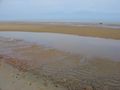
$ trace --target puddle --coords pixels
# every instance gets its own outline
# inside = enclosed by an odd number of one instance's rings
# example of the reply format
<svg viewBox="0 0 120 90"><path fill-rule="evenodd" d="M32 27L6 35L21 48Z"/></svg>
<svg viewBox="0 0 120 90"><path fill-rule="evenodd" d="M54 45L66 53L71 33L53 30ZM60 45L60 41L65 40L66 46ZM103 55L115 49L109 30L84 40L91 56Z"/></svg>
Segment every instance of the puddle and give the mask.
<svg viewBox="0 0 120 90"><path fill-rule="evenodd" d="M106 58L117 61L120 61L120 40L106 39L101 38L87 37L72 35L65 34L51 33L41 33L25 32L0 32L0 35L1 37L10 38L11 40L15 39L19 39L29 42L35 43L39 45L40 43L40 45L44 45L44 46L56 49L63 51L72 53L74 54L83 55L87 57L97 57Z"/></svg>

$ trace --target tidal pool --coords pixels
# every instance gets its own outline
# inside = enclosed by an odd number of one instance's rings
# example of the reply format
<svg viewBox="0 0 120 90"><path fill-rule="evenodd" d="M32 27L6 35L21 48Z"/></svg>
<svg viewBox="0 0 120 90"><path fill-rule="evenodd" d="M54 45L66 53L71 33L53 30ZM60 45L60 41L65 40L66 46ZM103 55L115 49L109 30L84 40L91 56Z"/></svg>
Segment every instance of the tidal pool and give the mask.
<svg viewBox="0 0 120 90"><path fill-rule="evenodd" d="M10 31L12 32L0 32L0 36L2 37L6 37L12 39L10 40L17 39L23 40L25 41L34 43L39 45L43 45L47 47L52 48L63 51L73 53L73 54L84 55L84 56L89 58L90 57L95 57L106 58L111 60L120 61L120 40L108 39L99 38L91 37L86 37L74 35L64 34L52 33L40 32L42 33L28 32L14 32Z"/></svg>

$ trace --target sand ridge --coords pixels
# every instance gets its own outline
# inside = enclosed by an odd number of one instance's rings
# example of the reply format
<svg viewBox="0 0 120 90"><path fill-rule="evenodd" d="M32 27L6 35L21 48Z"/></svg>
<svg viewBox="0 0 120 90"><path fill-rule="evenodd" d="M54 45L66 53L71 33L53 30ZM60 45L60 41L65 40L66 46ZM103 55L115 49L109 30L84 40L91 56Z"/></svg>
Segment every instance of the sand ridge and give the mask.
<svg viewBox="0 0 120 90"><path fill-rule="evenodd" d="M83 25L85 24L81 25L82 24L75 26L77 25L73 25L77 23L72 23L67 25L65 22L65 24L63 23L56 23L58 22L51 24L53 23L43 23L45 22L41 23L19 23L15 22L17 23L0 23L0 31L25 31L30 32L28 31L33 32L45 32L60 33L73 34L83 36L87 36L98 37L105 38L120 39L120 29L118 28L111 28L103 27L99 26L99 27L96 25Z"/></svg>

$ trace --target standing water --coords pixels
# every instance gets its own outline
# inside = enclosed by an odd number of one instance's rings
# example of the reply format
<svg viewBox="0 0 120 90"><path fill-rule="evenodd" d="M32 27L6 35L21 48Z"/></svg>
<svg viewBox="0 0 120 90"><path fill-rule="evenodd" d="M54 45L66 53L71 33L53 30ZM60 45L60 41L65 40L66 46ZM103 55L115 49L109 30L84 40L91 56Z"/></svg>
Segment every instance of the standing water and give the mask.
<svg viewBox="0 0 120 90"><path fill-rule="evenodd" d="M5 37L13 39L19 39L29 42L35 43L39 45L44 45L44 46L56 49L67 52L71 52L70 53L83 55L87 57L96 57L107 58L111 60L119 61L120 59L120 40L106 39L101 38L87 37L72 35L65 34L51 33L41 33L25 32L0 32L0 35L1 37Z"/></svg>

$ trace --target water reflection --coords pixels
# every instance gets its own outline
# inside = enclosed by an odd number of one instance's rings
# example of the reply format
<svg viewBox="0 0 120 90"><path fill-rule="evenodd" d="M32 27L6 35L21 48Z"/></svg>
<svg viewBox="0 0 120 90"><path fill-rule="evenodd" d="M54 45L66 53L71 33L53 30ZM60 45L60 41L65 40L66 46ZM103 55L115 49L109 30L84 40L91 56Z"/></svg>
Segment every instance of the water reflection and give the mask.
<svg viewBox="0 0 120 90"><path fill-rule="evenodd" d="M69 52L76 54L85 55L83 56L90 57L99 57L112 59L118 61L120 60L120 40L105 39L99 38L88 37L84 37L73 35L62 34L52 33L41 33L25 32L0 32L0 36L4 37L8 37L12 39L20 39L31 42L36 43L41 45L41 44L47 47L49 47L64 51Z"/></svg>

